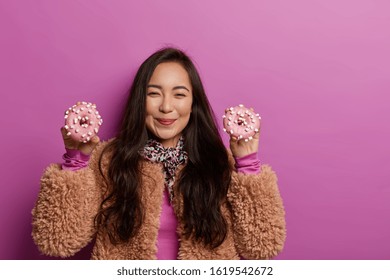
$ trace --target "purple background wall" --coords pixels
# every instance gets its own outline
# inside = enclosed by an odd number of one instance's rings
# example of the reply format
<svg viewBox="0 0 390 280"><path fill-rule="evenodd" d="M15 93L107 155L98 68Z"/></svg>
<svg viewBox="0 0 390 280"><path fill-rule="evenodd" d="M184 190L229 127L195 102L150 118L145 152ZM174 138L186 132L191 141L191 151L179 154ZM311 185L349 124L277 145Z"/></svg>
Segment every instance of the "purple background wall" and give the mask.
<svg viewBox="0 0 390 280"><path fill-rule="evenodd" d="M278 174L281 193L285 201L288 235L284 250L277 259L390 259L390 128L389 124L390 80L390 2L377 0L215 1L181 0L151 1L74 1L24 1L0 0L0 110L1 134L0 259L42 259L30 236L31 211L39 189L39 179L45 166L52 162L59 162L64 151L59 130L63 122L63 111L78 100L94 101L105 120L100 136L105 140L114 135L128 87L139 64L156 49L171 44L187 51L197 64L216 115L220 118L225 107L242 103L255 108L262 115L262 130L260 152L262 161L271 164ZM89 247L73 258L88 258Z"/></svg>

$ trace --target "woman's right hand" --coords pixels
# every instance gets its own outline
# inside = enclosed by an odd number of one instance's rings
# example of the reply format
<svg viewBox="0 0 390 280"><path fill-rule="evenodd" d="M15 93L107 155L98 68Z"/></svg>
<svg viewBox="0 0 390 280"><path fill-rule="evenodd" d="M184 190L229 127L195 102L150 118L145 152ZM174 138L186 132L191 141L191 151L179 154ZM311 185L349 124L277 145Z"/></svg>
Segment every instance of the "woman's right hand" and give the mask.
<svg viewBox="0 0 390 280"><path fill-rule="evenodd" d="M65 148L69 149L78 150L84 154L86 155L90 155L100 141L100 139L97 135L93 136L89 142L85 143L80 142L73 139L69 136L67 134L65 127L61 127L61 132L63 139L65 147Z"/></svg>

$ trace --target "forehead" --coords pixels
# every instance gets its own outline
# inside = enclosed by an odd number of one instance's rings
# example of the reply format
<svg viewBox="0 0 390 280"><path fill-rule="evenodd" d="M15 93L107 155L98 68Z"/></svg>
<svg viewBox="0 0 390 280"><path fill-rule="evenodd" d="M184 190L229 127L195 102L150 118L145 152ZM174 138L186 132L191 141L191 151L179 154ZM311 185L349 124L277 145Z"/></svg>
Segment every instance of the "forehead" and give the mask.
<svg viewBox="0 0 390 280"><path fill-rule="evenodd" d="M164 86L164 85L169 86L171 85L176 86L180 84L190 86L190 81L188 73L182 65L176 62L165 62L159 64L155 69L149 82L151 84L158 84Z"/></svg>

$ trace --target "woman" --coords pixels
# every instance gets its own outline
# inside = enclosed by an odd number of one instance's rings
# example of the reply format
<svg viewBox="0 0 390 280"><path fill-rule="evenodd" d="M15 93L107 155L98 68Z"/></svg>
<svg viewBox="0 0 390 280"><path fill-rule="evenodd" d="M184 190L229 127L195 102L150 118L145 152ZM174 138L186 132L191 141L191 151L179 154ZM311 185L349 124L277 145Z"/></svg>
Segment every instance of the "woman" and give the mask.
<svg viewBox="0 0 390 280"><path fill-rule="evenodd" d="M232 157L224 146L198 73L189 57L179 49L165 48L151 55L140 67L133 82L119 134L112 140L100 143L97 135L88 143L77 143L70 139L62 127L62 133L67 152L64 156L65 161L63 165L54 164L48 167L41 180L41 189L33 213L33 239L44 254L64 257L71 256L95 239L92 259L238 259L242 257L250 259L265 259L274 257L282 250L285 238L285 224L283 204L278 190L276 176L268 165L260 166L257 156L259 133L254 136L254 140L246 142L232 138L230 142Z"/></svg>

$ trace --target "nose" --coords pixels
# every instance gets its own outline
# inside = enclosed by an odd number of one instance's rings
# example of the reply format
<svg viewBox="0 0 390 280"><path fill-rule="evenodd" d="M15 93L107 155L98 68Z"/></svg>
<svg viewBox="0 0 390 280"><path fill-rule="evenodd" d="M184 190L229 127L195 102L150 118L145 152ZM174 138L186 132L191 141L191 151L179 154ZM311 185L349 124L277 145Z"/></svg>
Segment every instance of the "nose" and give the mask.
<svg viewBox="0 0 390 280"><path fill-rule="evenodd" d="M161 103L159 108L160 112L164 113L168 113L173 111L173 106L172 99L168 96L164 96Z"/></svg>

